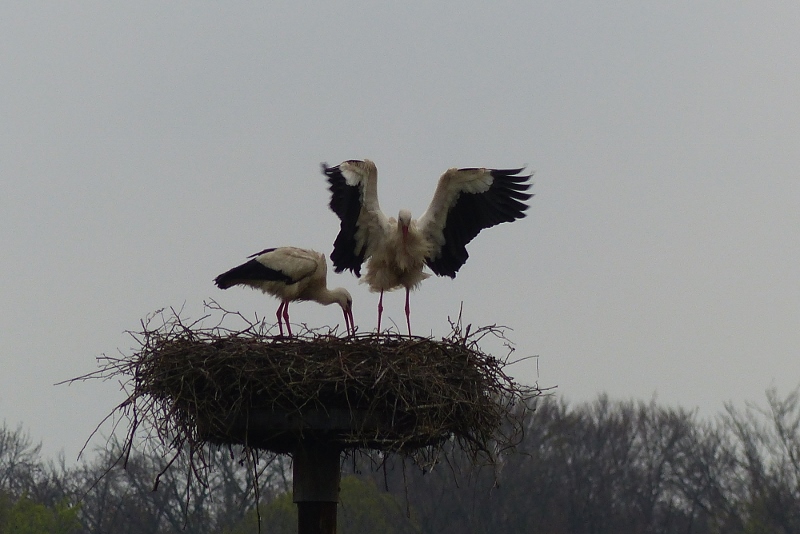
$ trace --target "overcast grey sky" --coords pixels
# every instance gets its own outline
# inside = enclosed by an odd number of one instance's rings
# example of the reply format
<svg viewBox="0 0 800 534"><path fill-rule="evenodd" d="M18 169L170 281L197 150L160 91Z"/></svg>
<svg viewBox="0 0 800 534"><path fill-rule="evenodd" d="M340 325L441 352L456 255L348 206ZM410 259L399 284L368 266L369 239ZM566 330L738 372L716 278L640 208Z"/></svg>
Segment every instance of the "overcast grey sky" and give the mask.
<svg viewBox="0 0 800 534"><path fill-rule="evenodd" d="M96 356L129 351L133 341L123 333L157 308L185 306L185 316L201 317L203 299L214 298L228 308L272 317L278 302L247 289L217 290L211 279L264 247L292 245L330 252L338 227L318 163L368 157L378 163L381 206L391 216L405 206L418 216L425 210L441 171L454 166L514 167L526 164L536 173L528 218L482 232L469 247L471 257L455 280L431 278L411 298L414 333L444 335L462 303L465 323L508 325L519 356L540 356L513 369L519 381L554 387L571 401L591 400L601 391L618 398L651 399L715 414L726 401L760 400L771 385L786 393L800 383L800 4L793 2L339 2L13 2L0 7L0 364L0 420L23 424L53 455L61 449L71 461L97 423L123 398L117 384L92 382L60 387L52 384L96 369ZM331 275L329 282L353 292L355 320L362 331L375 327L377 298L350 275ZM292 305L292 321L319 325L342 322L340 309L305 303ZM403 325L403 294L386 296L386 316Z"/></svg>

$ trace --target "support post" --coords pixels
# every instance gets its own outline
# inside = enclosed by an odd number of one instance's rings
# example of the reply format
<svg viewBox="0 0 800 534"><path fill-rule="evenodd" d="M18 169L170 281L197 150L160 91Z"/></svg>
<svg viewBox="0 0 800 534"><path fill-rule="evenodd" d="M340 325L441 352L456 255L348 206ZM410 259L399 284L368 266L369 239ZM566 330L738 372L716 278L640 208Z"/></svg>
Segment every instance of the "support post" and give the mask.
<svg viewBox="0 0 800 534"><path fill-rule="evenodd" d="M301 444L295 451L293 458L293 497L298 509L298 534L336 534L337 505L339 496L340 472L340 450L336 445L316 444Z"/></svg>

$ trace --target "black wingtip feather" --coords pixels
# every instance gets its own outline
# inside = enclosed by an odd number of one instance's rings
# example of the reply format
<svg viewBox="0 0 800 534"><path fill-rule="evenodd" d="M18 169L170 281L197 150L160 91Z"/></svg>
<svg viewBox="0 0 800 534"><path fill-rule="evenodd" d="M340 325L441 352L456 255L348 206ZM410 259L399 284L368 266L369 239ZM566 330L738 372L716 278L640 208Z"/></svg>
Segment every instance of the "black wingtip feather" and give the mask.
<svg viewBox="0 0 800 534"><path fill-rule="evenodd" d="M488 170L494 179L488 191L478 194L461 194L448 214L446 224L443 230L445 242L434 258L427 258L426 263L435 274L455 278L457 272L469 257L465 246L482 230L505 222L509 222L526 217L525 211L530 207L526 203L533 195L525 192L532 186L529 180L532 175L519 175L526 167L514 169L494 169ZM467 168L461 170L478 170L475 168Z"/></svg>
<svg viewBox="0 0 800 534"><path fill-rule="evenodd" d="M227 272L216 277L214 280L215 285L219 288L224 290L231 287L236 284L232 282L231 277L228 276Z"/></svg>
<svg viewBox="0 0 800 534"><path fill-rule="evenodd" d="M255 259L253 259L243 264L238 266L218 276L214 280L215 284L221 289L226 289L236 285L251 285L266 281L276 281L291 284L295 282L292 278L283 272L268 267Z"/></svg>
<svg viewBox="0 0 800 534"><path fill-rule="evenodd" d="M335 240L333 250L330 256L335 272L339 273L345 270L350 270L358 277L360 277L360 269L364 259L364 251L358 251L355 236L357 229L357 223L361 209L360 188L356 185L349 185L341 171L340 166L328 167L326 163L321 164L323 174L327 175L331 196L329 207L341 219L340 230Z"/></svg>
<svg viewBox="0 0 800 534"><path fill-rule="evenodd" d="M514 176L520 173L525 170L525 167L514 169L493 169L489 171L493 177L503 176L523 179L527 179L531 177L531 175L523 176Z"/></svg>
<svg viewBox="0 0 800 534"><path fill-rule="evenodd" d="M277 249L273 247L274 248L268 248L253 254L249 255L248 258L254 258L263 254L264 254L275 251Z"/></svg>

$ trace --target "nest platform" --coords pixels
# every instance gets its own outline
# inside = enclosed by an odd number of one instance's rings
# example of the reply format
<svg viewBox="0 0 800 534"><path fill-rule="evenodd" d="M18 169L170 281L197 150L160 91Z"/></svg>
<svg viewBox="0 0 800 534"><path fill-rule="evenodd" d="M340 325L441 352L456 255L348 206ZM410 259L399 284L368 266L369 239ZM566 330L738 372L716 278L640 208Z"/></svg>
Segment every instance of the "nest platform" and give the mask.
<svg viewBox="0 0 800 534"><path fill-rule="evenodd" d="M293 338L275 336L266 322L246 322L245 329L222 328L222 320L213 327L200 326L203 319L186 324L175 311L158 312L143 322L141 332L130 332L140 345L131 355L118 358L104 357L101 370L89 376L119 379L129 396L114 411L125 413L130 424L126 446L129 451L138 429L178 454L188 446L190 454L207 444L241 446L280 454L295 452L300 445L317 444L340 449L371 449L391 453L409 454L421 449L434 450L453 439L464 449L476 456L512 446L521 433L520 407L542 392L537 388L520 386L503 370L510 362L481 352L477 343L487 335L503 336L496 326L471 330L454 325L452 334L439 340L388 333L369 333L339 338L335 332L306 331ZM224 317L241 315L221 310Z"/></svg>
<svg viewBox="0 0 800 534"><path fill-rule="evenodd" d="M322 441L345 448L368 448L395 452L435 445L454 436L481 443L502 422L504 409L497 400L510 386L497 359L479 353L465 343L390 335L365 334L343 338L327 335L294 338L270 337L236 334L214 340L194 332L185 334L156 344L156 351L142 359L138 371L138 390L161 400L175 410L176 425L188 430L195 425L197 438L220 444L237 444L280 452L292 452L300 441Z"/></svg>

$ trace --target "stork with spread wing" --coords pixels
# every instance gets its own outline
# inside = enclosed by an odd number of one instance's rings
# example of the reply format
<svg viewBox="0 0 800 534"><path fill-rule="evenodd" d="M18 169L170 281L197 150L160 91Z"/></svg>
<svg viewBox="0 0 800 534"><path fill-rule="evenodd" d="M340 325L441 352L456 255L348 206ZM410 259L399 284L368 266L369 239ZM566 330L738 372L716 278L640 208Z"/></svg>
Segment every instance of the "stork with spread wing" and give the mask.
<svg viewBox="0 0 800 534"><path fill-rule="evenodd" d="M381 292L378 307L378 332L381 324L383 293L402 287L406 289L405 310L409 334L411 336L409 292L430 276L422 270L427 265L436 275L454 277L468 257L466 246L482 229L523 218L528 207L524 202L532 196L528 192L530 175L520 175L524 169L451 168L442 174L430 205L420 219L414 220L408 210L400 210L397 219L387 217L380 209L377 193L377 168L371 160L349 160L333 167L322 164L323 173L328 177L331 194L330 206L342 222L330 257L336 272L349 270L360 278L362 262L367 261L365 281L373 292Z"/></svg>

